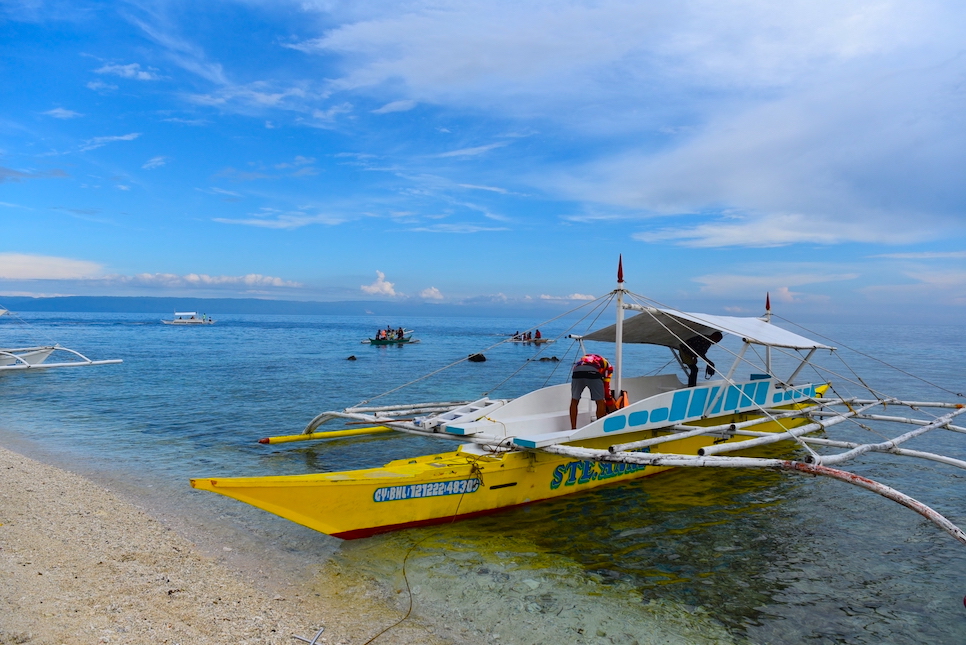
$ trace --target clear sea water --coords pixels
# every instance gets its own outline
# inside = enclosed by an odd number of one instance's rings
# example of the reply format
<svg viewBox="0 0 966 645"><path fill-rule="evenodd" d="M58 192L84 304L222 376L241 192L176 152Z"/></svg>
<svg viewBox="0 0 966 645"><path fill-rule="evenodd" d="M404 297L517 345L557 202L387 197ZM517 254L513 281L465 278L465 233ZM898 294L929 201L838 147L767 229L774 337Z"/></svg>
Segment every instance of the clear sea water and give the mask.
<svg viewBox="0 0 966 645"><path fill-rule="evenodd" d="M493 344L536 320L467 318L385 320L369 317L216 315L217 324L200 328L165 327L157 315L20 313L28 326L8 317L0 318L0 346L56 341L96 358L122 358L120 366L0 374L0 441L13 448L92 477L176 525L211 553L261 569L265 575L331 586L333 571L392 590L405 588L403 558L418 617L459 642L540 643L966 643L966 548L919 516L883 498L839 482L771 472L698 470L680 471L469 521L345 542L309 530L230 499L190 489L189 477L287 474L376 466L392 459L456 448L453 444L402 435L271 446L257 444L260 437L298 433L316 413L358 403L481 350L486 363L464 363L372 403L475 398L486 391L505 398L565 379L575 350L567 339L545 347ZM818 332L955 392L966 392L962 361L966 351L966 327L815 325ZM966 527L966 473L947 466L873 454L848 469L897 487ZM845 359L870 385L906 399L964 401L867 358L842 350ZM372 347L358 342L386 323L415 328L422 343L401 347ZM936 431L908 446L966 459L966 436ZM625 356L629 375L648 373L666 363L666 357L646 348L629 348ZM861 394L844 365L833 360L839 392ZM541 331L552 337L563 328L550 325ZM542 356L563 358L560 362L529 360ZM865 431L854 426L845 431L858 438Z"/></svg>

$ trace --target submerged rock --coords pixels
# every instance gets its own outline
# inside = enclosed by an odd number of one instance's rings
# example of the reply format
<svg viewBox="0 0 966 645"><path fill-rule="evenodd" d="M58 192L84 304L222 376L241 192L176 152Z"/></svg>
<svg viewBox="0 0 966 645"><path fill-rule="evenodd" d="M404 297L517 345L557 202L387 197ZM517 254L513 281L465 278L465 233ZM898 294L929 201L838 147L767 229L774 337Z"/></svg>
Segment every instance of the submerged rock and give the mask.
<svg viewBox="0 0 966 645"><path fill-rule="evenodd" d="M347 359L347 360L352 361L358 360L357 359L355 355L350 355Z"/></svg>
<svg viewBox="0 0 966 645"><path fill-rule="evenodd" d="M481 353L476 353L478 354L473 354L469 355L468 360L471 362L484 362L488 359Z"/></svg>

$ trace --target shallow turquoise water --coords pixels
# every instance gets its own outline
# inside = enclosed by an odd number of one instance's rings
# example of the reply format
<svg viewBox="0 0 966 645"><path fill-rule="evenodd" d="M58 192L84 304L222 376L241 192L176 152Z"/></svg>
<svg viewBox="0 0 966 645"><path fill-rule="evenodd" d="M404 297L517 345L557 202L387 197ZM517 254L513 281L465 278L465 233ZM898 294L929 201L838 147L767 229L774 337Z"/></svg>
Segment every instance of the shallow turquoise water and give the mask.
<svg viewBox="0 0 966 645"><path fill-rule="evenodd" d="M415 437L387 437L279 446L258 445L261 436L298 433L316 413L355 404L481 350L486 363L465 363L373 403L474 398L493 389L523 364L528 366L493 393L511 397L546 383L564 382L574 350L566 339L545 347L539 356L559 356L561 363L532 361L539 349L518 345L490 346L534 320L436 318L383 321L371 317L219 316L216 326L172 329L151 315L21 314L30 327L0 318L0 341L6 346L55 340L95 358L123 358L122 366L0 374L0 430L6 439L108 482L212 539L229 541L235 548L307 572L326 560L399 586L402 557L415 544L405 572L416 589L417 613L471 639L512 643L669 641L779 643L966 643L966 549L917 515L875 495L837 482L769 472L681 471L464 522L343 543L227 499L189 489L187 479L197 476L285 474L375 466L392 459L456 446ZM965 355L964 327L822 326L817 331L959 393L966 388L956 357ZM966 524L966 474L948 467L873 455L849 468L896 487L930 505L960 525ZM850 364L873 386L907 398L954 400L951 396L871 360L843 352ZM403 347L371 347L358 342L388 322L415 328L422 343ZM966 436L935 432L910 447L966 458ZM666 357L641 348L627 348L628 373L647 373L665 364ZM862 393L844 381L852 375L837 360L828 362L841 376L832 380L843 392ZM563 330L550 326L542 330L551 337Z"/></svg>

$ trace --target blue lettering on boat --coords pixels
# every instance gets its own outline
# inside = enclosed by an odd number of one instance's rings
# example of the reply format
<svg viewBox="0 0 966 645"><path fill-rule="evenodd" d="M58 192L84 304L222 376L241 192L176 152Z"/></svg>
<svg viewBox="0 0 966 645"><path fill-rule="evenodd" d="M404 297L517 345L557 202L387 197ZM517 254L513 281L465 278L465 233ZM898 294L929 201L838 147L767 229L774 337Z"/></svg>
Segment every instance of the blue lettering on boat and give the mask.
<svg viewBox="0 0 966 645"><path fill-rule="evenodd" d="M557 490L561 485L570 486L586 484L595 481L603 480L623 475L639 472L646 468L646 464L637 464L606 462L599 462L591 460L579 460L558 465L554 470L551 479L550 486L551 490ZM639 452L651 452L649 447Z"/></svg>
<svg viewBox="0 0 966 645"><path fill-rule="evenodd" d="M442 482L385 487L376 489L373 495L373 501L378 502L395 501L420 498L472 493L478 490L480 483L478 479L453 480Z"/></svg>

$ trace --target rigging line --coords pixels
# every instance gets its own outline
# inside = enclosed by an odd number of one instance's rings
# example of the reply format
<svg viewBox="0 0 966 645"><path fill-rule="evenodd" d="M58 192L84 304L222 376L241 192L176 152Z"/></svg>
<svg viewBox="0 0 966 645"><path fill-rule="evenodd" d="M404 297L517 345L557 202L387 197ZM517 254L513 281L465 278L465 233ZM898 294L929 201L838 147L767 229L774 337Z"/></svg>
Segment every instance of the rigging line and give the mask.
<svg viewBox="0 0 966 645"><path fill-rule="evenodd" d="M882 398L886 394L883 392L879 392L867 384L865 382L861 377L844 359L840 354L835 354L839 360L853 375L858 383L863 386L866 390L876 398Z"/></svg>
<svg viewBox="0 0 966 645"><path fill-rule="evenodd" d="M796 443L807 451L814 459L820 456L798 436L792 435L791 437ZM670 335L684 344L684 342L679 336L660 320L651 312L645 312L652 316L653 320L667 331ZM763 407L759 406L757 411L777 424L779 420L775 418L773 414ZM704 334L696 331L683 321L678 320L682 327L702 337L707 338ZM737 387L734 381L726 376L722 375L722 379L733 387ZM739 356L726 348L721 348L737 358ZM742 358L742 360L750 365L753 365L752 361Z"/></svg>
<svg viewBox="0 0 966 645"><path fill-rule="evenodd" d="M578 346L578 341L572 340L570 345L564 353L562 358L556 363L548 376L543 383L543 387L546 387L551 380L555 374L560 365L565 364L564 360L569 354L571 350Z"/></svg>
<svg viewBox="0 0 966 645"><path fill-rule="evenodd" d="M835 343L866 358L874 360L888 367L947 393L959 397L966 397L966 394L947 389L928 380L904 370L887 362L858 350L819 333L811 330L799 324L785 318L777 314L771 314L783 321L796 326L810 333Z"/></svg>
<svg viewBox="0 0 966 645"><path fill-rule="evenodd" d="M599 308L600 312L591 324L593 325L610 303L615 293L612 292L595 300L597 306L591 309L581 318L570 326L564 333L568 332L585 320ZM516 370L496 385L481 395L487 396L501 387L529 365L530 358ZM571 310L567 313L572 313L581 307ZM558 338L563 336L562 333Z"/></svg>
<svg viewBox="0 0 966 645"><path fill-rule="evenodd" d="M877 399L889 398L888 394L883 392L879 392L872 390L860 382L857 382L844 375L837 372L826 366L818 366L809 361L809 367L816 371L816 372L820 378L825 379L819 370L823 371L840 379L846 383L857 386L861 386L865 389L871 390Z"/></svg>
<svg viewBox="0 0 966 645"><path fill-rule="evenodd" d="M51 345L57 346L58 342L41 329L24 319L18 314L16 312L12 311L0 304L0 310L6 311L6 315L10 316L26 327L31 331L46 339Z"/></svg>

